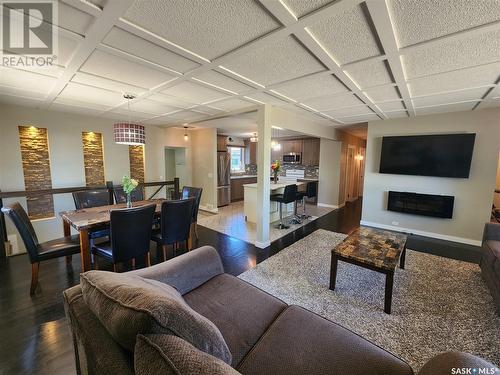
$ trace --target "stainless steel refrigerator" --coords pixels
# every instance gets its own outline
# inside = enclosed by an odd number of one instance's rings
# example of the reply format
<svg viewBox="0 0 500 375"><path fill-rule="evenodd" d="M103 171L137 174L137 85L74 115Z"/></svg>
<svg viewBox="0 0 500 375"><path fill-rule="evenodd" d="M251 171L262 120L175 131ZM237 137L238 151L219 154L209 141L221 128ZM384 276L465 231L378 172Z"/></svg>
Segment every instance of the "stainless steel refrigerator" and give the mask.
<svg viewBox="0 0 500 375"><path fill-rule="evenodd" d="M217 152L217 178L218 186L217 188L218 202L217 206L219 207L227 205L230 203L230 154L226 152Z"/></svg>

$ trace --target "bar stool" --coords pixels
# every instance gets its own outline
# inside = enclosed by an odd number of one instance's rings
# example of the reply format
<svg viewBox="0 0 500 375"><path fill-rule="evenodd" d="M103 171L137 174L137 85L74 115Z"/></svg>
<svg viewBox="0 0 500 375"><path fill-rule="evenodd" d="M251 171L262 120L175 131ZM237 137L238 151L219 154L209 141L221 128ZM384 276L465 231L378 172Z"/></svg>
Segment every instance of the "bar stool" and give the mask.
<svg viewBox="0 0 500 375"><path fill-rule="evenodd" d="M307 183L306 187L306 191L301 191L297 193L297 197L296 199L297 201L302 200L303 210L303 212L301 216L302 219L307 219L311 217L311 216L306 213L306 203L305 198L313 198L317 196L317 190L318 182L316 181L312 181Z"/></svg>
<svg viewBox="0 0 500 375"><path fill-rule="evenodd" d="M297 186L294 184L290 185L286 185L283 194L279 194L271 195L270 200L279 203L280 223L275 227L278 229L287 229L290 227L283 223L283 209L282 205L291 203L295 202L297 193Z"/></svg>

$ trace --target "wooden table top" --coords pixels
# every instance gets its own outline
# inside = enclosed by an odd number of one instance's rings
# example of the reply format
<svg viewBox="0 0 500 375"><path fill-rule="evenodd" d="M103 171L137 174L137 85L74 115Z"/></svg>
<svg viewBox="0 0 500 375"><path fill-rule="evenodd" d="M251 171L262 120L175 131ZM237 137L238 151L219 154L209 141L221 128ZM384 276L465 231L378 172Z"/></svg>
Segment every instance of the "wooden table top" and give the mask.
<svg viewBox="0 0 500 375"><path fill-rule="evenodd" d="M336 254L349 259L378 268L390 270L394 270L396 267L401 254L406 245L407 237L405 234L393 232L362 226L349 235L346 239L332 250Z"/></svg>
<svg viewBox="0 0 500 375"><path fill-rule="evenodd" d="M126 203L118 204L105 206L95 207L77 210L65 211L59 213L63 220L69 223L74 228L77 230L86 229L90 229L93 227L103 226L110 223L110 211L113 210L126 208ZM161 213L161 203L166 199L154 199L152 200L148 200L132 202L133 207L137 207L152 204L156 204L156 213Z"/></svg>

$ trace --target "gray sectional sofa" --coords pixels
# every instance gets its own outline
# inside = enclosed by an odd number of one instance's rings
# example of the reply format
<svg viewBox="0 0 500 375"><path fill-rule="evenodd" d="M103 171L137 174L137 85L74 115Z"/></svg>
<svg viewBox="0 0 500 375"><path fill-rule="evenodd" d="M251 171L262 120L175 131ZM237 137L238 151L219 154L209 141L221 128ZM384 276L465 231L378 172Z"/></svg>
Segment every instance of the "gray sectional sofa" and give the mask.
<svg viewBox="0 0 500 375"><path fill-rule="evenodd" d="M497 312L500 316L500 224L496 223L487 223L484 228L482 247L482 255L480 263L481 271L483 278L487 284L493 297L496 306Z"/></svg>
<svg viewBox="0 0 500 375"><path fill-rule="evenodd" d="M301 307L292 306L237 278L225 273L217 251L210 247L202 247L163 263L148 268L122 274L100 271L90 271L81 275L81 284L64 291L65 310L72 329L78 373L85 374L338 374L358 374L411 375L414 371L405 362L356 334ZM493 367L479 358L459 353L450 353L429 362L423 370L422 375L449 374L454 363Z"/></svg>

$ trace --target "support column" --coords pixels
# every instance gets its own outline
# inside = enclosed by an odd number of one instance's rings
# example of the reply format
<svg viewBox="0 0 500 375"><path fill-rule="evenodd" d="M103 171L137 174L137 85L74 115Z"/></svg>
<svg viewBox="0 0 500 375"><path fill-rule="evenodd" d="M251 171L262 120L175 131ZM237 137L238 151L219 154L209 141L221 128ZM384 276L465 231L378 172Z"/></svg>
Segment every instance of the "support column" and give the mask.
<svg viewBox="0 0 500 375"><path fill-rule="evenodd" d="M270 215L270 188L271 138L272 128L270 120L270 116L271 106L267 105L262 105L258 110L257 118L258 130L257 163L257 205L256 209L257 215L257 233L255 247L264 248L270 245L269 235Z"/></svg>

